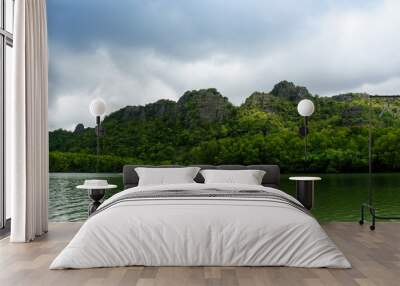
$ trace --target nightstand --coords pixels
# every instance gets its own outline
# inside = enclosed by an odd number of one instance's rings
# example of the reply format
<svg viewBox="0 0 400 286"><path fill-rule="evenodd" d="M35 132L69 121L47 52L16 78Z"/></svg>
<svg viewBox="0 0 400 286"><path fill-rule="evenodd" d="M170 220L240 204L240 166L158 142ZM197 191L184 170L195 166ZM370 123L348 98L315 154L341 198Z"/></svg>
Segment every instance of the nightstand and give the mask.
<svg viewBox="0 0 400 286"><path fill-rule="evenodd" d="M82 185L75 187L79 189L83 189L87 190L89 198L92 200L88 208L88 212L89 216L94 212L95 212L100 205L106 191L107 190L113 189L117 187L116 185L112 185L108 184L107 180L85 180L84 184Z"/></svg>
<svg viewBox="0 0 400 286"><path fill-rule="evenodd" d="M322 179L319 177L308 177L304 176L302 177L298 176L300 177L290 177L289 180L296 181L296 196L297 200L301 202L304 206L306 209L311 210L314 204L314 182Z"/></svg>

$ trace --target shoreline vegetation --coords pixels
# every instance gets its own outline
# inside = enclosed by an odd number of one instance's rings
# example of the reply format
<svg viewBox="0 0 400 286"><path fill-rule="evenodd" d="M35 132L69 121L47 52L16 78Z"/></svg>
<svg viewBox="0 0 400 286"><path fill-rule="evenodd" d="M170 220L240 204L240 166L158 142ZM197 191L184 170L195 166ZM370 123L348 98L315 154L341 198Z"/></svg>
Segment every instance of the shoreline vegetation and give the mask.
<svg viewBox="0 0 400 286"><path fill-rule="evenodd" d="M159 165L178 164L182 165L199 164L241 164L245 165L258 164L276 164L280 166L283 173L295 173L304 172L325 173L368 172L368 130L369 118L368 95L361 93L350 93L327 97L311 95L305 87L297 86L284 80L274 86L271 92L254 92L239 106L235 106L215 89L207 89L188 91L177 101L162 100L142 106L127 106L106 116L102 123L107 133L101 140L101 156L99 156L98 172L121 172L124 164L148 164ZM78 124L73 132L61 129L49 132L50 152L49 156L50 172L92 172L96 170L96 138L94 128L85 128L82 124ZM372 100L373 152L373 172L392 172L400 170L400 100ZM297 114L297 102L308 97L314 102L316 110L309 122L308 152L306 164L304 160L304 141L298 131L304 120Z"/></svg>
<svg viewBox="0 0 400 286"><path fill-rule="evenodd" d="M169 161L165 161L157 163L148 163L139 161L134 158L121 157L106 155L99 155L99 164L97 173L96 171L96 163L97 157L96 155L80 153L71 153L54 151L49 153L50 173L89 173L112 174L121 174L124 165L180 165L184 166L195 165L203 165L201 164L181 164ZM367 174L368 172L368 165L364 169L360 169L353 171L342 172L337 170L329 171L331 172L325 171L311 170L312 173L321 174ZM306 172L307 170L301 168L296 170L288 169L281 170L281 174L293 174ZM374 169L372 173L384 173L388 174L397 172L399 169L383 170ZM271 164L269 163L254 163L257 164Z"/></svg>

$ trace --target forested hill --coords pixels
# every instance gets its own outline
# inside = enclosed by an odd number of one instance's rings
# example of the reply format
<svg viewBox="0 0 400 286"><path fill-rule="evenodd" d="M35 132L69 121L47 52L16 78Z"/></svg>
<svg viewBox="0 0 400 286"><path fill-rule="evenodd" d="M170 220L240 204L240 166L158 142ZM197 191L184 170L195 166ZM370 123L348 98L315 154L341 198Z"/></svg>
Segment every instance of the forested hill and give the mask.
<svg viewBox="0 0 400 286"><path fill-rule="evenodd" d="M253 92L241 106L234 106L228 99L212 88L185 92L178 101L162 100L143 106L127 106L105 117L103 123L106 134L101 140L101 159L99 171L120 172L123 165L129 163L160 164L258 164L262 163L279 164L284 171L344 172L366 171L368 162L368 101L365 94L351 93L328 97L322 97L310 94L307 89L282 80L269 92ZM54 172L77 171L95 171L96 136L93 128L85 128L82 124L78 124L73 132L59 129L49 133L50 145L50 170ZM373 100L374 152L374 165L376 170L387 171L400 169L400 100L390 102L381 100ZM304 142L298 131L303 119L298 115L296 105L302 98L309 98L315 103L316 111L310 120L310 126L308 162L304 163Z"/></svg>

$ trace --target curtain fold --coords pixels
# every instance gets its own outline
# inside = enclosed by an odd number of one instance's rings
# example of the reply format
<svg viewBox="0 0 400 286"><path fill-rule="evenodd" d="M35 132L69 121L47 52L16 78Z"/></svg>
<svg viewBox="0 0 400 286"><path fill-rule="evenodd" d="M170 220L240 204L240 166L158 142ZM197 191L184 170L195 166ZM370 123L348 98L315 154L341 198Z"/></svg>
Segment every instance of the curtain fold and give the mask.
<svg viewBox="0 0 400 286"><path fill-rule="evenodd" d="M7 136L11 136L10 145L5 147L9 154L6 164L10 169L9 176L11 191L11 231L10 242L25 242L30 241L46 232L48 228L48 128L47 117L48 95L48 58L47 35L46 0L21 0L15 2L14 35L14 55L13 92L11 100L12 109L6 119L8 123Z"/></svg>

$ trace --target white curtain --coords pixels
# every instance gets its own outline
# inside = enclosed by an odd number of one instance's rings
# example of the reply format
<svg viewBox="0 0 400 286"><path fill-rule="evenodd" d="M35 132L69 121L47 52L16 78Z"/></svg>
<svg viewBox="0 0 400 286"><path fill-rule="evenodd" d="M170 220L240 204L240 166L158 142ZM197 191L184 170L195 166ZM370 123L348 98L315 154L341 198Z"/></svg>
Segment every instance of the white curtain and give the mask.
<svg viewBox="0 0 400 286"><path fill-rule="evenodd" d="M47 37L46 0L16 0L15 4L14 35L14 54L13 91L10 104L11 108L6 114L6 136L10 136L6 142L10 142L6 147L7 152L6 163L9 170L7 179L11 190L11 231L10 242L26 242L30 241L46 232L48 228L48 130L47 117L48 95L48 58Z"/></svg>

